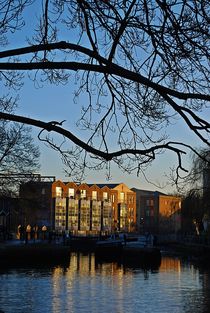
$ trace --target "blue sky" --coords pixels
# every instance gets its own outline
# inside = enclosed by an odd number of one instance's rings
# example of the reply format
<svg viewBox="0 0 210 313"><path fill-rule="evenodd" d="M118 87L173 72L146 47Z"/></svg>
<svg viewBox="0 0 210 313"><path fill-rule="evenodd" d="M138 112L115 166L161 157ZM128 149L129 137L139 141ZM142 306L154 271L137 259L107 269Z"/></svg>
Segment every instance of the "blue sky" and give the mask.
<svg viewBox="0 0 210 313"><path fill-rule="evenodd" d="M28 79L20 92L20 96L19 107L17 113L30 117L41 119L47 122L53 120L60 121L65 119L67 121L63 124L69 129L79 135L79 132L75 125L80 113L80 107L73 102L73 91L71 82L65 86L56 86L48 84L41 88L34 88L33 82ZM143 189L160 190L166 192L170 192L174 190L167 182L168 180L165 174L169 174L169 169L174 165L177 160L175 156L171 153L168 152L159 156L145 174L150 181L165 188L162 189L147 182L143 175L137 177L135 172L131 175L123 173L114 165L112 167L112 182L124 182L130 187L134 187ZM41 168L40 173L43 175L49 175L56 176L57 179L68 180L63 171L63 165L60 159L59 154L38 141L37 137L39 130L33 127L33 133L36 143L40 146L41 154L41 160L40 158ZM178 123L170 127L170 131L174 140L178 139L182 141L186 140L194 146L200 145L197 139L180 120L176 122ZM88 182L98 183L106 181L106 172L88 172L86 180ZM186 166L190 165L189 158L186 158ZM71 141L67 144L71 146Z"/></svg>

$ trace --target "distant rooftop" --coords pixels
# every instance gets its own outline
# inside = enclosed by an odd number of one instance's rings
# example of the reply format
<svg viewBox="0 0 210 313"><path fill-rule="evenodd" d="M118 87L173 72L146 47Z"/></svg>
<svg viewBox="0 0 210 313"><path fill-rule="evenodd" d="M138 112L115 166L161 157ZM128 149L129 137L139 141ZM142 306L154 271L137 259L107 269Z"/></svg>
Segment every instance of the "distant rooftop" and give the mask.
<svg viewBox="0 0 210 313"><path fill-rule="evenodd" d="M97 187L102 188L106 186L110 188L111 189L112 189L119 185L120 184L122 183L111 183L113 184L109 183L102 183L104 184L98 183L100 184L96 183L88 183L84 182L80 183L78 182L74 182L75 184L79 186L80 185L84 183L85 184L90 187L94 185L99 186ZM68 184L69 182L69 181L67 182L63 182L64 184Z"/></svg>
<svg viewBox="0 0 210 313"><path fill-rule="evenodd" d="M137 192L141 194L140 195L144 196L144 195L146 196L151 195L155 196L160 195L165 195L167 194L158 191L154 191L139 189L135 188L131 188L131 190L135 191L137 194Z"/></svg>
<svg viewBox="0 0 210 313"><path fill-rule="evenodd" d="M112 183L108 184L110 183L105 184L107 183L102 184L98 184L96 183L94 184L86 184L89 186L96 185L100 188L102 188L106 186L110 188L111 189L112 189L119 185L121 183L114 183L110 184Z"/></svg>

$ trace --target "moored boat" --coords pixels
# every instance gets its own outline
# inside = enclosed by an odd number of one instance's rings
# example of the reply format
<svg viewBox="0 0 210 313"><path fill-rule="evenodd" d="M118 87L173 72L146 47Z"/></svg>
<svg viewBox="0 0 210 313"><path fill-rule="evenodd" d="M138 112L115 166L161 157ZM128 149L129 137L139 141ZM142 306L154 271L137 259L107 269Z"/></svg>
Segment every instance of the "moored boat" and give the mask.
<svg viewBox="0 0 210 313"><path fill-rule="evenodd" d="M119 238L116 239L111 237L105 240L100 240L96 242L95 251L96 258L101 258L116 259L121 257L122 253L123 246L125 241Z"/></svg>
<svg viewBox="0 0 210 313"><path fill-rule="evenodd" d="M67 245L69 245L71 249L71 251L83 251L83 250L87 251L91 251L95 249L96 242L100 239L99 238L98 236L71 236L67 241Z"/></svg>
<svg viewBox="0 0 210 313"><path fill-rule="evenodd" d="M159 248L153 246L148 242L147 242L141 237L136 240L132 241L124 239L119 238L115 239L110 238L106 240L101 240L96 242L95 252L97 259L101 258L103 259L116 260L118 259L124 263L133 262L145 264L160 264L161 258L161 253Z"/></svg>

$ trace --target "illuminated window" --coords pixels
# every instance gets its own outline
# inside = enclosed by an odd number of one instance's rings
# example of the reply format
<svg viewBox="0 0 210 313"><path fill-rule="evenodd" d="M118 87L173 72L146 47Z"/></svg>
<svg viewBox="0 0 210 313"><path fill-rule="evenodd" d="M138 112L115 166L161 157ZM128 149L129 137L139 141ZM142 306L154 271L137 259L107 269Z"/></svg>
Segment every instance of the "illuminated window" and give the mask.
<svg viewBox="0 0 210 313"><path fill-rule="evenodd" d="M73 188L69 188L69 198L74 198L74 189Z"/></svg>
<svg viewBox="0 0 210 313"><path fill-rule="evenodd" d="M100 230L101 222L101 206L100 202L94 202L96 203L92 205L92 230Z"/></svg>
<svg viewBox="0 0 210 313"><path fill-rule="evenodd" d="M78 200L72 199L70 199L69 202L68 219L68 229L71 230L78 230L78 224L79 218L78 220L79 209Z"/></svg>
<svg viewBox="0 0 210 313"><path fill-rule="evenodd" d="M81 194L80 192L81 198L86 198L86 190L81 190Z"/></svg>
<svg viewBox="0 0 210 313"><path fill-rule="evenodd" d="M108 193L107 192L103 192L103 200L108 200Z"/></svg>
<svg viewBox="0 0 210 313"><path fill-rule="evenodd" d="M93 200L97 200L97 191L92 191L92 198Z"/></svg>
<svg viewBox="0 0 210 313"><path fill-rule="evenodd" d="M90 230L90 201L88 200L83 200L81 201L80 214L80 230L84 230L85 231Z"/></svg>
<svg viewBox="0 0 210 313"><path fill-rule="evenodd" d="M62 188L60 187L56 187L56 197L61 197L62 195Z"/></svg>
<svg viewBox="0 0 210 313"><path fill-rule="evenodd" d="M115 195L112 195L112 202L116 201L115 200Z"/></svg>
<svg viewBox="0 0 210 313"><path fill-rule="evenodd" d="M125 198L125 196L124 192L121 192L120 195L120 202L124 202Z"/></svg>

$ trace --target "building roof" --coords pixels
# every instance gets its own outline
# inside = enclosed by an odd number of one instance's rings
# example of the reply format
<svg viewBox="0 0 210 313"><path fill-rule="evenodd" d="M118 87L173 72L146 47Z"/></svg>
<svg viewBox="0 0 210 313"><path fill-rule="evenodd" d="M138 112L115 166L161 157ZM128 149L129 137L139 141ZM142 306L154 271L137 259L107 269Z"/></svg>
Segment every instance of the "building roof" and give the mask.
<svg viewBox="0 0 210 313"><path fill-rule="evenodd" d="M102 188L106 186L111 189L112 189L119 185L121 183L116 183L108 184L110 183L106 184L108 183L100 184L97 183L93 184L87 184L90 188L92 185L96 185L100 188Z"/></svg>
<svg viewBox="0 0 210 313"><path fill-rule="evenodd" d="M142 190L144 189L131 188L131 190L135 191L135 192L140 194L142 196L154 196L165 195L165 196L167 195L158 191Z"/></svg>

